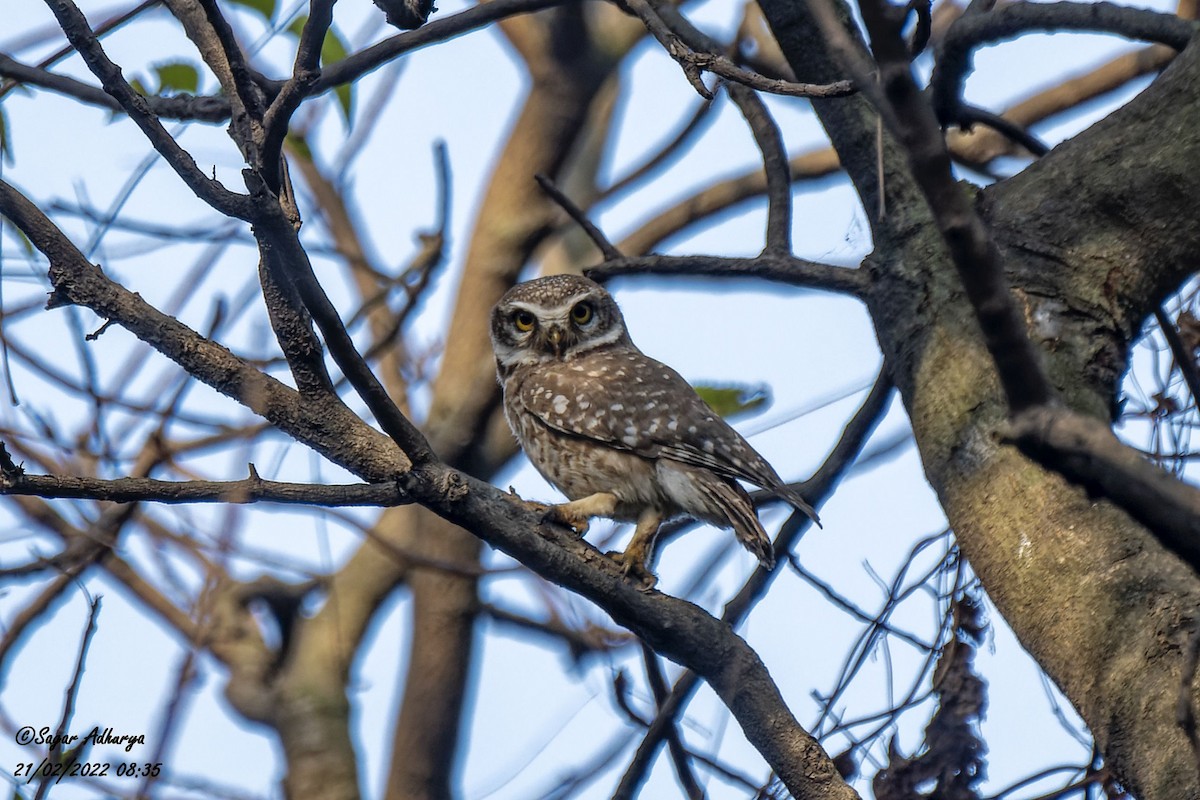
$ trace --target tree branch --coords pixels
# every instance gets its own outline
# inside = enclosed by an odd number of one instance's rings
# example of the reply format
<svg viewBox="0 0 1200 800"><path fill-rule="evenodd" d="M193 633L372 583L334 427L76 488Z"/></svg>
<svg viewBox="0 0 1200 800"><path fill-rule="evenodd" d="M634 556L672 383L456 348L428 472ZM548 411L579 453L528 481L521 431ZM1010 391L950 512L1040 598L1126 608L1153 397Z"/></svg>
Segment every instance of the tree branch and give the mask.
<svg viewBox="0 0 1200 800"><path fill-rule="evenodd" d="M50 278L54 288L50 301L51 308L73 303L84 306L106 319L114 321L185 369L188 373L272 422L281 430L368 481L387 480L401 468L405 459L383 436L365 424L338 400L324 401L309 399L302 403L299 394L150 304L112 281L96 266L90 263L54 224L32 203L6 182L0 180L0 212L10 219L50 261Z"/></svg>
<svg viewBox="0 0 1200 800"><path fill-rule="evenodd" d="M46 0L68 39L103 86L104 90L116 100L164 159L195 194L221 213L247 221L252 220L255 208L251 198L228 190L218 181L203 174L193 159L163 127L142 95L133 90L123 76L120 68L109 59L90 28L86 19L72 0Z"/></svg>
<svg viewBox="0 0 1200 800"><path fill-rule="evenodd" d="M790 255L792 250L791 241L792 213L791 180L786 152L780 131L762 100L752 91L739 84L728 84L727 88L732 100L739 109L749 125L756 143L762 155L767 185L768 211L765 252Z"/></svg>
<svg viewBox="0 0 1200 800"><path fill-rule="evenodd" d="M793 256L765 252L761 255L750 258L738 258L701 255L691 256L676 256L654 255L624 258L607 262L585 270L587 276L601 282L628 275L690 276L730 278L756 278L803 288L809 288L841 293L861 298L866 291L868 280L865 272L853 268L836 266L803 260Z"/></svg>
<svg viewBox="0 0 1200 800"><path fill-rule="evenodd" d="M881 372L863 404L847 424L839 440L819 470L800 490L818 507L830 494L860 452L868 437L882 417L892 393L892 383L886 372ZM695 669L684 672L676 682L669 696L659 704L659 711L644 736L614 795L612 800L630 800L635 796L656 756L659 746L699 684L699 677ZM757 569L734 597L726 604L721 620L732 629L736 628L767 590L779 570ZM774 543L777 566L790 560L790 551L811 522L806 515L797 511L784 523Z"/></svg>
<svg viewBox="0 0 1200 800"><path fill-rule="evenodd" d="M913 81L907 47L899 33L907 11L887 5L883 0L863 0L860 6L879 69L879 84L871 80L871 72L824 0L809 0L811 9L842 62L858 82L903 147L911 173L926 200L981 327L987 349L993 358L1010 408L1014 414L1030 407L1055 402L1055 395L1041 368L1041 356L1027 335L1024 318L1011 295L1003 269L1003 259L987 227L983 224L962 186L953 178L949 153L933 111Z"/></svg>
<svg viewBox="0 0 1200 800"><path fill-rule="evenodd" d="M309 5L309 14L301 32L294 63L292 76L284 85L267 110L263 122L264 134L262 146L262 167L267 184L274 192L278 192L282 181L279 162L282 157L282 145L292 116L301 103L312 91L315 83L321 74L320 63L321 50L327 33L332 23L332 8L335 0L313 0Z"/></svg>
<svg viewBox="0 0 1200 800"><path fill-rule="evenodd" d="M703 83L700 73L707 71L733 82L766 92L796 97L825 98L845 96L854 92L856 88L848 81L840 81L828 84L806 84L770 78L745 70L724 56L712 51L711 42L702 41L703 35L690 26L675 10L655 0L624 0L627 7L641 19L648 30L680 65L691 84L702 97L710 100L713 94Z"/></svg>
<svg viewBox="0 0 1200 800"><path fill-rule="evenodd" d="M0 76L16 83L38 87L116 112L125 111L120 103L102 89L88 84L71 77L22 63L0 52ZM227 98L216 96L195 96L188 94L179 94L167 97L153 96L143 98L149 109L156 117L216 123L226 120L230 117L230 106Z"/></svg>
<svg viewBox="0 0 1200 800"><path fill-rule="evenodd" d="M931 80L933 107L942 125L970 123L959 114L959 101L966 77L970 70L973 51L981 45L1012 38L1031 30L1050 31L1064 30L1106 32L1133 39L1158 42L1182 51L1197 29L1197 23L1174 15L1098 2L1094 3L1060 2L1048 3L1016 2L1002 5L986 13L963 15L947 30Z"/></svg>
<svg viewBox="0 0 1200 800"><path fill-rule="evenodd" d="M340 85L352 82L403 54L476 30L498 20L521 14L528 14L562 4L570 0L491 0L450 16L434 20L415 30L395 35L349 56L326 69L311 88L312 94L328 91Z"/></svg>
<svg viewBox="0 0 1200 800"><path fill-rule="evenodd" d="M1090 494L1110 500L1151 531L1160 543L1200 573L1200 490L1178 479L1147 460L1136 450L1121 443L1103 422L1063 408L1040 407L1026 410L1012 418L1006 437L1026 455L1048 468L1060 473L1073 483L1083 486Z"/></svg>
<svg viewBox="0 0 1200 800"><path fill-rule="evenodd" d="M48 499L83 499L124 503L143 501L172 504L181 503L250 503L263 502L334 507L357 506L387 507L413 502L392 483L329 485L293 483L265 480L255 475L236 481L168 481L146 478L123 478L110 480L73 476L15 474L5 469L0 476L0 494L37 496Z"/></svg>

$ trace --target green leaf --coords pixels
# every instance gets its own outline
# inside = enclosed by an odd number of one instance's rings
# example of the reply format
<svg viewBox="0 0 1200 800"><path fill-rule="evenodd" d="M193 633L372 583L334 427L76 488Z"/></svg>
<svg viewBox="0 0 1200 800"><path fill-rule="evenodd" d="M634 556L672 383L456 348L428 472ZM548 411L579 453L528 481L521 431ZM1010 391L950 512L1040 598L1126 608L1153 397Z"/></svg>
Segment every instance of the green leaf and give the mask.
<svg viewBox="0 0 1200 800"><path fill-rule="evenodd" d="M771 401L771 393L769 387L764 384L756 386L701 384L694 387L697 393L714 411L724 418L728 418L749 413L757 413L766 409Z"/></svg>
<svg viewBox="0 0 1200 800"><path fill-rule="evenodd" d="M348 54L347 46L338 35L332 25L327 31L322 47L321 54L321 61L323 66L328 66L346 58Z"/></svg>
<svg viewBox="0 0 1200 800"><path fill-rule="evenodd" d="M285 141L291 151L297 156L309 162L313 162L313 155L307 141L304 137L289 130L285 137Z"/></svg>
<svg viewBox="0 0 1200 800"><path fill-rule="evenodd" d="M159 83L158 92L161 93L165 90L195 94L199 87L199 73L196 67L186 62L170 62L154 66L153 69L158 78Z"/></svg>
<svg viewBox="0 0 1200 800"><path fill-rule="evenodd" d="M277 9L277 0L228 0L228 2L247 8L263 16L265 20L269 22L274 16Z"/></svg>
<svg viewBox="0 0 1200 800"><path fill-rule="evenodd" d="M140 79L140 78L135 77L129 81L131 88L136 92L144 96L148 96L152 94L151 92L147 91L146 87Z"/></svg>

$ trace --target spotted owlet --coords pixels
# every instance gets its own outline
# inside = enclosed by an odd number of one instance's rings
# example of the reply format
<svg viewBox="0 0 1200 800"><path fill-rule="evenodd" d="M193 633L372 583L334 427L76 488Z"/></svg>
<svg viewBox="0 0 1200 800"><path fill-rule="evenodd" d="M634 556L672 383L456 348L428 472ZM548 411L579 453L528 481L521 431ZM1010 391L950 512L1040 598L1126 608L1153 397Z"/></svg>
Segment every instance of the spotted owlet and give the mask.
<svg viewBox="0 0 1200 800"><path fill-rule="evenodd" d="M492 311L491 334L508 423L536 469L571 501L550 508L547 516L583 532L592 516L638 523L629 547L616 558L627 573L652 581L646 566L654 537L662 521L684 514L733 531L738 539L768 569L775 563L772 545L739 479L764 488L817 520L814 509L783 481L762 456L707 405L675 370L643 354L632 342L617 304L603 287L588 278L560 274L519 284L506 293Z"/></svg>

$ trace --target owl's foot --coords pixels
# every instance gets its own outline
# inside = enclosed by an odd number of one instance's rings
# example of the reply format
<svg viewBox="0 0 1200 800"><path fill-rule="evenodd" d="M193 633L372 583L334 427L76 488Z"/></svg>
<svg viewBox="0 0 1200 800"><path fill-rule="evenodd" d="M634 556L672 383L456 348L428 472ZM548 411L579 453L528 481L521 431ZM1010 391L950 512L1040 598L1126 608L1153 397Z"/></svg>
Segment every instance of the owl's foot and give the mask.
<svg viewBox="0 0 1200 800"><path fill-rule="evenodd" d="M642 554L627 550L623 552L612 551L605 554L620 565L623 577L632 583L641 591L649 591L655 587L658 581L657 577L648 569L644 562Z"/></svg>
<svg viewBox="0 0 1200 800"><path fill-rule="evenodd" d="M542 506L543 512L542 521L560 524L570 528L581 537L585 535L590 527L589 518L572 512L571 503L556 505Z"/></svg>
<svg viewBox="0 0 1200 800"><path fill-rule="evenodd" d="M594 517L607 517L612 515L617 505L617 497L610 493L600 492L566 503L547 507L543 517L544 521L556 522L570 527L582 537L589 529L589 520Z"/></svg>

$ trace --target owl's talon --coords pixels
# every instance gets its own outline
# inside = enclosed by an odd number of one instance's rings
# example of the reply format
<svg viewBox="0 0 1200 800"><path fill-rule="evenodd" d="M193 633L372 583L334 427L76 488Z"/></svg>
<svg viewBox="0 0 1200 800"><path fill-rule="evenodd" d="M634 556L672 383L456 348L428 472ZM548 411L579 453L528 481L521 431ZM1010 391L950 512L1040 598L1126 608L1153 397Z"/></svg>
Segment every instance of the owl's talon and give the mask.
<svg viewBox="0 0 1200 800"><path fill-rule="evenodd" d="M644 564L640 563L640 557L636 555L631 556L628 551L623 552L617 551L609 551L605 555L614 560L621 568L622 576L628 581L635 584L639 591L647 592L651 590L657 585L658 579Z"/></svg>
<svg viewBox="0 0 1200 800"><path fill-rule="evenodd" d="M564 505L543 506L542 521L563 525L570 528L581 537L585 535L590 528L590 524L587 518L580 518L564 512Z"/></svg>

